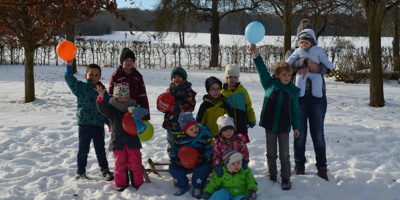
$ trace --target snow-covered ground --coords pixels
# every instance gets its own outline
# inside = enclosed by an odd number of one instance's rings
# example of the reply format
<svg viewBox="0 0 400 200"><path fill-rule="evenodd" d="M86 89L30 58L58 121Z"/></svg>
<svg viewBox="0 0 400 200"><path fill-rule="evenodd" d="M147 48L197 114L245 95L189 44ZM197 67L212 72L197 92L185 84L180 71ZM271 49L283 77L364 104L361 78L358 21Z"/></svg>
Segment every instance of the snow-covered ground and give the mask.
<svg viewBox="0 0 400 200"><path fill-rule="evenodd" d="M0 94L0 187L0 199L64 199L91 199L95 200L144 199L148 200L171 199L192 199L190 192L178 198L173 195L176 191L171 177L167 172L160 175L149 174L152 183L146 183L137 191L131 187L121 193L116 191L114 182L106 182L101 178L93 147L91 149L88 160L87 173L90 179L85 181L75 179L78 140L76 116L76 98L70 91L64 80L65 66L35 66L35 85L36 101L24 105L24 66L0 65L0 85L3 90ZM252 143L248 145L250 152L250 167L258 182L258 199L307 200L333 199L351 200L400 199L400 85L393 81L384 82L385 107L379 108L369 107L369 84L347 84L336 82L331 78L326 78L327 88L328 109L325 121L325 133L327 148L327 154L330 182L325 181L316 175L315 158L311 140L308 136L306 156L308 161L305 176L292 175L292 189L288 191L281 191L280 184L271 182L267 176L264 129L258 126L248 132ZM164 92L170 82L170 69L153 70L149 69L139 69L144 78L151 107L151 122L154 126L155 134L151 140L143 143L142 155L144 167L148 167L147 159L151 158L156 162L168 162L166 132L161 126L164 115L155 108L157 96ZM241 73L240 80L249 92L258 121L263 101L263 90L259 82L258 73ZM188 70L188 78L197 94L196 114L205 92L204 82L207 77L215 76L224 81L224 71L206 71ZM110 68L102 68L102 81L106 86L114 69ZM112 172L114 167L114 158L112 152L107 152L107 156ZM79 67L76 77L84 81L84 67ZM291 137L291 161L293 166L293 141ZM106 133L106 144L110 143L110 135Z"/></svg>

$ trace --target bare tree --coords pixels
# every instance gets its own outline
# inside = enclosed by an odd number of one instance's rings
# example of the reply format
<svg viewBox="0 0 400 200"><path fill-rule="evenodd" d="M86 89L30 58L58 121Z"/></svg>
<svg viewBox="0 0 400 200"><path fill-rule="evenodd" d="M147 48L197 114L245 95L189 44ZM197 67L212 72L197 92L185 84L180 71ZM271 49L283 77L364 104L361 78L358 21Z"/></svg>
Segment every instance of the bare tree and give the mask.
<svg viewBox="0 0 400 200"><path fill-rule="evenodd" d="M381 41L381 31L382 23L386 14L395 7L399 5L400 1L398 0L361 0L361 2L365 11L367 19L370 50L369 52L370 62L370 101L369 105L373 107L383 107L385 104L383 90L382 63L381 56L382 58Z"/></svg>
<svg viewBox="0 0 400 200"><path fill-rule="evenodd" d="M399 79L400 77L400 57L399 53L400 49L399 43L399 7L397 6L396 5L393 9L393 14L392 18L393 18L392 22L393 28L393 42L392 40L393 54L394 65L393 69L395 77Z"/></svg>

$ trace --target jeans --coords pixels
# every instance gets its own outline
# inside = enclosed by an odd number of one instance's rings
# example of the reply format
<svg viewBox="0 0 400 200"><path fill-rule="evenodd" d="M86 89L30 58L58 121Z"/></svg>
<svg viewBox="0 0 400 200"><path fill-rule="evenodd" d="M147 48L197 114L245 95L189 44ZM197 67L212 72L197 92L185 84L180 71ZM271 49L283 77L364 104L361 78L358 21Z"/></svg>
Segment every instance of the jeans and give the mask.
<svg viewBox="0 0 400 200"><path fill-rule="evenodd" d="M290 160L289 147L289 133L287 132L275 133L270 130L266 130L266 139L267 143L266 147L267 151L268 175L272 177L276 177L277 175L277 166L276 161L278 157L277 149L279 148L279 157L281 165L281 176L282 180L286 180L290 179L291 174L290 170L291 170ZM279 147L276 145L279 144Z"/></svg>
<svg viewBox="0 0 400 200"><path fill-rule="evenodd" d="M90 147L90 143L93 138L94 148L101 171L109 169L105 150L104 131L104 127L100 126L80 125L78 130L79 134L79 147L77 157L77 164L78 168L77 173L82 173L86 172L87 160Z"/></svg>
<svg viewBox="0 0 400 200"><path fill-rule="evenodd" d="M307 134L307 119L309 124L310 134L313 142L314 150L316 157L316 167L318 168L327 166L325 137L324 136L324 123L325 115L327 108L327 102L325 94L320 98L318 98L311 95L307 95L299 98L299 106L300 128L300 133L299 137L294 139L294 148L295 170L299 172L305 172L305 161L306 163L305 153Z"/></svg>

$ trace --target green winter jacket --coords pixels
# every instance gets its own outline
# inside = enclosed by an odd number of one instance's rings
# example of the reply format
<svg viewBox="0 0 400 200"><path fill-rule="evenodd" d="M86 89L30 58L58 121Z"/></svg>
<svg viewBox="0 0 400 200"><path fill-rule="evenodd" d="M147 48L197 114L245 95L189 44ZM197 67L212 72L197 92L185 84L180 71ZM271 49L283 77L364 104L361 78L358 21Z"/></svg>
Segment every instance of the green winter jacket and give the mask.
<svg viewBox="0 0 400 200"><path fill-rule="evenodd" d="M216 103L212 100L209 94L203 96L203 102L200 107L196 117L197 122L204 125L209 127L213 135L211 136L213 137L219 134L219 131L218 126L216 122L219 117L225 115L223 114L227 114L232 117L230 106L226 101L228 99L221 94Z"/></svg>
<svg viewBox="0 0 400 200"><path fill-rule="evenodd" d="M109 120L103 115L99 112L97 108L96 101L98 93L95 89L94 91L95 85L90 81L92 80L87 80L86 83L78 80L74 77L72 72L70 73L65 73L65 80L72 92L77 98L77 115L78 125L104 126L104 124L109 124ZM109 96L107 90L104 94L104 101L107 102L109 101Z"/></svg>
<svg viewBox="0 0 400 200"><path fill-rule="evenodd" d="M224 83L222 89L221 93L226 97L227 97L227 101L233 111L232 111L234 120L235 124L235 131L243 132L247 132L248 126L249 125L256 122L256 119L254 110L252 107L252 103L249 95L247 90L239 83L237 83L237 88L233 91L229 90L227 87L227 83Z"/></svg>
<svg viewBox="0 0 400 200"><path fill-rule="evenodd" d="M260 118L260 123L259 125L263 127L276 133L283 132L290 132L291 125L294 129L300 129L300 122L298 109L299 107L299 95L300 89L291 82L285 85L282 84L281 81L273 76L271 76L266 67L261 56L260 55L253 59L256 67L258 71L261 83L265 91L263 105Z"/></svg>
<svg viewBox="0 0 400 200"><path fill-rule="evenodd" d="M224 166L222 167L221 167L223 171L224 172L222 177L214 176L207 186L206 187L203 192L206 193L212 194L216 191L222 188L226 188L230 193L232 196L243 195L241 194L248 195L248 191L251 190L257 191L257 183L250 169L250 168L245 169L241 168L237 173L232 173L228 172Z"/></svg>

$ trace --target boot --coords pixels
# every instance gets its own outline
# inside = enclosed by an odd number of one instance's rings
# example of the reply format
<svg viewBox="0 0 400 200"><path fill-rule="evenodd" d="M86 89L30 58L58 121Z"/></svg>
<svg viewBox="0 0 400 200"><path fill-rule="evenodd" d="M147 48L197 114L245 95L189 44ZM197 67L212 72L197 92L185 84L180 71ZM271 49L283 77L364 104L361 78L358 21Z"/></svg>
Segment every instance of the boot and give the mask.
<svg viewBox="0 0 400 200"><path fill-rule="evenodd" d="M103 172L102 170L102 175L103 179L107 180L105 181L110 181L114 180L114 176L113 173L108 170L104 170Z"/></svg>
<svg viewBox="0 0 400 200"><path fill-rule="evenodd" d="M190 190L190 186L188 184L186 187L180 188L178 190L174 195L176 196L180 196L184 194Z"/></svg>
<svg viewBox="0 0 400 200"><path fill-rule="evenodd" d="M289 179L284 179L283 181L282 179L282 183L281 186L282 190L290 190L291 188L291 183Z"/></svg>
<svg viewBox="0 0 400 200"><path fill-rule="evenodd" d="M81 173L76 173L78 174L74 177L77 179L86 180L90 179L87 177L85 172Z"/></svg>
<svg viewBox="0 0 400 200"><path fill-rule="evenodd" d="M201 197L201 189L195 188L193 190L192 196L197 199L200 199Z"/></svg>
<svg viewBox="0 0 400 200"><path fill-rule="evenodd" d="M318 168L318 173L317 173L319 177L322 177L320 178L327 180L325 181L329 181L327 174L328 169L326 168L328 167L322 167Z"/></svg>

